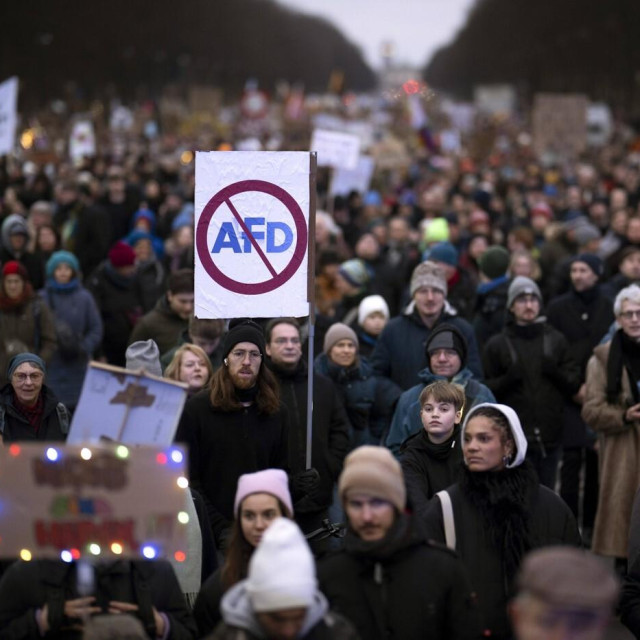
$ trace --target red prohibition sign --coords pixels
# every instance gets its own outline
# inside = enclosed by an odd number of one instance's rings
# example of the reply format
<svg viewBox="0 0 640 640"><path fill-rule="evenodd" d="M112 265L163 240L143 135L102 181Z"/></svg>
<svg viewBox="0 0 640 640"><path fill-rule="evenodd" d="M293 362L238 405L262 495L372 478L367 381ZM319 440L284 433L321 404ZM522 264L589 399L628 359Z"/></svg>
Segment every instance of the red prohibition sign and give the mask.
<svg viewBox="0 0 640 640"><path fill-rule="evenodd" d="M270 182L259 180L244 180L226 186L211 198L203 210L198 222L196 233L196 248L201 264L210 277L225 289L239 294L256 295L270 292L280 287L295 274L303 260L307 247L307 224L301 208L292 196L282 188ZM281 272L277 273L231 201L231 196L250 191L255 191L265 193L277 199L287 208L293 219L296 231L296 244L291 260ZM229 278L215 264L211 256L207 242L208 231L211 220L222 204L226 204L258 254L273 277L259 283L246 283Z"/></svg>

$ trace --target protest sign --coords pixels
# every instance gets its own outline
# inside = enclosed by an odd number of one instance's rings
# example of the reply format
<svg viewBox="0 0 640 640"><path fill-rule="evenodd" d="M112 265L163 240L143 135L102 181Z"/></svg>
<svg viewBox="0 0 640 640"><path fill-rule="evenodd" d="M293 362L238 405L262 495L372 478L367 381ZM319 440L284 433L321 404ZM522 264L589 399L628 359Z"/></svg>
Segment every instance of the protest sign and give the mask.
<svg viewBox="0 0 640 640"><path fill-rule="evenodd" d="M128 447L124 445L105 445L72 446L53 443L14 443L0 450L0 557L28 560L39 558L59 558L68 562L84 558L100 559L166 557L182 562L186 559L186 526L190 518L184 509L188 483L185 476L186 456L182 448Z"/></svg>
<svg viewBox="0 0 640 640"><path fill-rule="evenodd" d="M15 136L17 121L18 77L13 77L0 84L0 155L4 155L12 152L15 144Z"/></svg>
<svg viewBox="0 0 640 640"><path fill-rule="evenodd" d="M317 152L318 160L318 166L327 166L335 168L342 168L352 170L357 167L358 160L360 153L360 140L358 136L350 133L345 133L321 129L315 129L313 133L310 148L313 151Z"/></svg>
<svg viewBox="0 0 640 640"><path fill-rule="evenodd" d="M172 444L186 397L186 385L170 380L91 361L87 370L78 404L74 413L67 444L95 443L106 439L122 443L167 446Z"/></svg>
<svg viewBox="0 0 640 640"><path fill-rule="evenodd" d="M552 154L554 158L573 159L585 150L587 142L587 116L588 100L585 95L577 94L535 94L532 122L533 147L537 155Z"/></svg>
<svg viewBox="0 0 640 640"><path fill-rule="evenodd" d="M356 168L352 170L342 168L336 169L332 177L330 185L330 196L341 195L346 196L352 191L356 191L360 193L366 193L369 189L375 166L375 162L373 158L368 156L360 156Z"/></svg>
<svg viewBox="0 0 640 640"><path fill-rule="evenodd" d="M201 318L305 316L309 313L308 290L308 241L309 235L311 154L304 152L239 152L196 152L195 316Z"/></svg>
<svg viewBox="0 0 640 640"><path fill-rule="evenodd" d="M96 153L96 141L93 123L88 120L80 120L74 123L70 137L69 144L69 155L73 163L77 165L81 164L85 158L95 157Z"/></svg>

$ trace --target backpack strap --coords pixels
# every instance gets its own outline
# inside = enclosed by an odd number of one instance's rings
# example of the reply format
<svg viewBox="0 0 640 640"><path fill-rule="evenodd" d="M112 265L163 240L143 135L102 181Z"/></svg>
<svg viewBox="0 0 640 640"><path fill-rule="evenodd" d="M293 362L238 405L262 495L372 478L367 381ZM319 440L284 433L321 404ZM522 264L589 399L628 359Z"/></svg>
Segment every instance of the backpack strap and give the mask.
<svg viewBox="0 0 640 640"><path fill-rule="evenodd" d="M452 504L450 496L446 490L442 490L435 494L440 500L441 507L443 516L443 520L446 544L450 549L455 550L456 544L456 537L455 524Z"/></svg>
<svg viewBox="0 0 640 640"><path fill-rule="evenodd" d="M68 410L60 401L56 406L56 411L61 432L68 435L70 424L70 415ZM0 426L0 434L2 433L2 429L4 420L2 418L2 423Z"/></svg>

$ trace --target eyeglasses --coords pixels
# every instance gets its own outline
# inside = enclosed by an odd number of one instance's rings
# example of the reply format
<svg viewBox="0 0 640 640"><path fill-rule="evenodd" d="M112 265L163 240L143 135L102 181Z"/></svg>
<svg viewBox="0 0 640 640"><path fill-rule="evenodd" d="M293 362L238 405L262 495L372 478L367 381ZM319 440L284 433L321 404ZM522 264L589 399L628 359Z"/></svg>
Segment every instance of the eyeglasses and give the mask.
<svg viewBox="0 0 640 640"><path fill-rule="evenodd" d="M640 319L640 310L627 310L629 311L620 312L619 316L623 318L626 320L630 320L634 318L636 318Z"/></svg>
<svg viewBox="0 0 640 640"><path fill-rule="evenodd" d="M15 373L13 376L14 380L15 380L21 384L25 382L29 379L35 383L41 381L44 377L42 373L35 372L30 374L22 373Z"/></svg>
<svg viewBox="0 0 640 640"><path fill-rule="evenodd" d="M244 361L248 354L250 361L258 361L262 358L262 354L258 351L235 350L229 353L229 357L234 360L239 361Z"/></svg>

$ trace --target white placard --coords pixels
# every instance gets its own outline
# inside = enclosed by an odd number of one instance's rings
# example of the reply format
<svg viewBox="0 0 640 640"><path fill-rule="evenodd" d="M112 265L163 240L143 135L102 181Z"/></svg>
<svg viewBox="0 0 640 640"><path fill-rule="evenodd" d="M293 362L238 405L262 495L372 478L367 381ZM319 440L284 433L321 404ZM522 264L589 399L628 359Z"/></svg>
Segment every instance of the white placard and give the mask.
<svg viewBox="0 0 640 640"><path fill-rule="evenodd" d="M360 156L358 163L355 169L351 170L340 168L335 170L330 186L330 195L347 195L352 191L356 191L362 194L368 192L375 167L375 162L373 158L369 156Z"/></svg>
<svg viewBox="0 0 640 640"><path fill-rule="evenodd" d="M313 132L310 149L317 152L318 162L318 166L329 166L335 168L342 168L352 170L357 167L358 160L360 153L360 140L358 136L351 134L321 129L315 129Z"/></svg>
<svg viewBox="0 0 640 640"><path fill-rule="evenodd" d="M18 77L12 77L0 84L0 155L10 154L14 149L15 143L15 135L17 123L17 111L18 81Z"/></svg>
<svg viewBox="0 0 640 640"><path fill-rule="evenodd" d="M29 559L60 558L68 562L82 558L101 559L166 557L182 563L186 560L186 526L189 516L184 511L186 454L181 447L157 448L102 444L82 447L55 443L15 443L0 449L0 557Z"/></svg>
<svg viewBox="0 0 640 640"><path fill-rule="evenodd" d="M85 120L80 120L73 125L69 143L69 156L74 164L79 164L87 157L94 157L96 154L96 142L94 128L92 122Z"/></svg>
<svg viewBox="0 0 640 640"><path fill-rule="evenodd" d="M106 439L123 443L169 446L173 441L186 397L186 385L173 381L91 361L88 368L78 404L74 413L67 443L74 444L95 443Z"/></svg>
<svg viewBox="0 0 640 640"><path fill-rule="evenodd" d="M200 152L196 152L195 185L195 315L199 318L273 317L291 316L300 317L308 315L308 253L311 155L306 152Z"/></svg>

